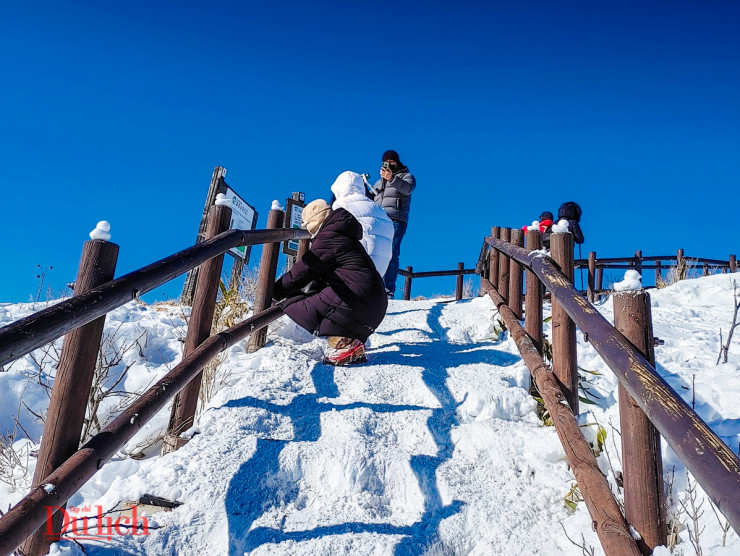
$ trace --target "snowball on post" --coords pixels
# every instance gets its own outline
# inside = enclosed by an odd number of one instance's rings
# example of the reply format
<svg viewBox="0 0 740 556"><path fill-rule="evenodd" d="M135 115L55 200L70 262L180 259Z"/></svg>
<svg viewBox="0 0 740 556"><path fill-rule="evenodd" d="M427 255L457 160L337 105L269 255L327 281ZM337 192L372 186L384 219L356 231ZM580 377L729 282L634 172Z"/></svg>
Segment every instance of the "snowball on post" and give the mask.
<svg viewBox="0 0 740 556"><path fill-rule="evenodd" d="M107 221L99 221L96 226L89 234L90 238L94 240L98 240L109 241L111 237L110 230L110 223Z"/></svg>
<svg viewBox="0 0 740 556"><path fill-rule="evenodd" d="M232 199L228 198L225 194L221 193L218 193L214 204L217 206L226 206L231 207L232 201Z"/></svg>
<svg viewBox="0 0 740 556"><path fill-rule="evenodd" d="M623 280L614 284L613 287L614 291L623 291L638 290L642 289L641 276L636 270L630 270L632 269L626 271Z"/></svg>

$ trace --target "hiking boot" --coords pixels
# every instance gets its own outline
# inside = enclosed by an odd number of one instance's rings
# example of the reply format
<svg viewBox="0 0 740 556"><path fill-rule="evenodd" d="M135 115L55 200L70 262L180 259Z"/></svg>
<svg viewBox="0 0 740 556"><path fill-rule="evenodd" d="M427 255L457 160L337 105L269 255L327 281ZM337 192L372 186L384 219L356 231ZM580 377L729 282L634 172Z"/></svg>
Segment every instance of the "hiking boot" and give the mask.
<svg viewBox="0 0 740 556"><path fill-rule="evenodd" d="M366 362L365 349L365 344L356 339L339 337L329 337L329 345L330 349L328 354L324 361L325 363L337 366L341 366L356 363Z"/></svg>

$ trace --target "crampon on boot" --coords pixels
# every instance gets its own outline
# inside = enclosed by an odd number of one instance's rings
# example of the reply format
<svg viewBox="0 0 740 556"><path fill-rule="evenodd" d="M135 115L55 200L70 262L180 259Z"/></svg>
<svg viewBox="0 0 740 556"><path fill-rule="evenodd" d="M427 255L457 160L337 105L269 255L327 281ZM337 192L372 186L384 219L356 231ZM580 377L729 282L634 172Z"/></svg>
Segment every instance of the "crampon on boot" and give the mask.
<svg viewBox="0 0 740 556"><path fill-rule="evenodd" d="M365 354L365 347L363 343L356 339L340 337L329 337L329 353L323 363L339 366L365 362L367 361Z"/></svg>

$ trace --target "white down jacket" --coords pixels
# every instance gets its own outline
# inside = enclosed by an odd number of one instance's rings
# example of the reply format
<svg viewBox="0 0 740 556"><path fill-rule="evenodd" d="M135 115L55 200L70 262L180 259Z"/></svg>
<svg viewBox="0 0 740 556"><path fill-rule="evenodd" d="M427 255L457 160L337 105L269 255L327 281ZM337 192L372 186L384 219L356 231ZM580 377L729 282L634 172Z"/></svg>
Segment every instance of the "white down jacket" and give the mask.
<svg viewBox="0 0 740 556"><path fill-rule="evenodd" d="M331 188L336 200L332 205L333 209L343 208L352 214L360 223L363 229L363 237L361 242L372 259L380 275L384 275L392 255L392 242L394 234L393 223L382 208L365 195L365 187L362 177L357 173L350 171L345 171L338 176Z"/></svg>

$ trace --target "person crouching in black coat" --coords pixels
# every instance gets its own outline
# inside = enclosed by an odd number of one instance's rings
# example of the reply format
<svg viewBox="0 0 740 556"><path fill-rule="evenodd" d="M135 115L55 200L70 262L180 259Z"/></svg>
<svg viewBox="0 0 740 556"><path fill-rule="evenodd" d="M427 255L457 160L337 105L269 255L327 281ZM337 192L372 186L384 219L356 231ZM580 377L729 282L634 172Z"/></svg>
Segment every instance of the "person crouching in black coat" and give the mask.
<svg viewBox="0 0 740 556"><path fill-rule="evenodd" d="M273 297L277 300L285 299L282 306L283 312L299 325L315 335L329 337L330 351L325 361L336 366L365 361L365 341L385 317L387 302L383 280L370 257L360 242L363 234L362 226L351 213L341 208L334 211L324 200L320 199L307 204L302 213L303 226L312 234L310 249L274 284ZM311 284L308 293L301 290Z"/></svg>

